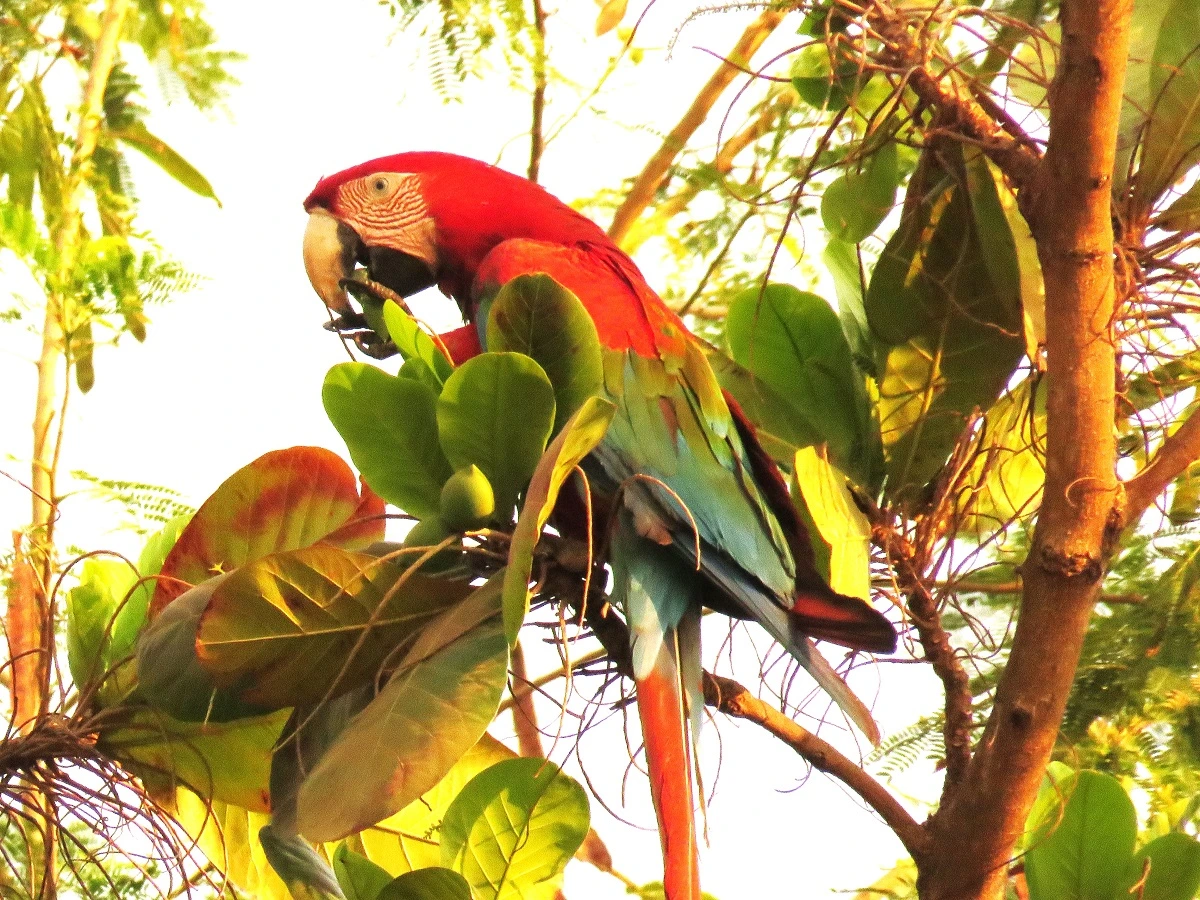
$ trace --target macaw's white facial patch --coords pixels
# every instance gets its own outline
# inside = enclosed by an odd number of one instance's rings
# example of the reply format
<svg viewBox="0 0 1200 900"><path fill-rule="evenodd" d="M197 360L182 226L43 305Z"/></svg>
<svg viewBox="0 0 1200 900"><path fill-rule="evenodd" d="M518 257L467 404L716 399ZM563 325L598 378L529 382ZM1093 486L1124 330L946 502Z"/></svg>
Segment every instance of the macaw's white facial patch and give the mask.
<svg viewBox="0 0 1200 900"><path fill-rule="evenodd" d="M336 211L343 220L353 228L366 247L386 247L420 259L435 272L437 267L436 226L430 215L421 190L421 176L413 173L379 172L348 182L341 188Z"/></svg>

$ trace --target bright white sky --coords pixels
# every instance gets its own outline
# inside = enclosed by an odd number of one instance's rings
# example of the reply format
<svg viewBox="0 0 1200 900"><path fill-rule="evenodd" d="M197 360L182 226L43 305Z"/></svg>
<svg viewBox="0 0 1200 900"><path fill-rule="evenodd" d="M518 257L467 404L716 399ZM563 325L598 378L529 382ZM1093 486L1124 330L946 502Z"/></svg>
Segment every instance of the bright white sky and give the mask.
<svg viewBox="0 0 1200 900"><path fill-rule="evenodd" d="M410 149L439 149L474 155L524 173L529 100L511 89L503 70L467 85L461 103L443 104L432 89L420 41L394 32L395 22L371 0L273 4L210 0L210 18L226 46L248 54L226 116L207 118L181 102L164 109L152 90L150 127L206 173L224 203L223 209L184 191L132 153L142 203L140 221L170 253L208 280L200 289L167 307L152 309L148 343L97 350L97 386L87 397L73 396L62 470L83 469L99 477L171 486L197 506L227 475L267 450L299 444L345 449L322 412L319 391L327 367L345 358L304 275L299 252L305 217L300 203L318 177L369 158ZM838 783L810 770L789 750L753 726L723 720L706 728L706 782L715 792L708 819L709 846L702 851L703 885L720 900L754 897L823 897L868 885L904 854L889 830ZM682 30L670 60L663 51L693 5L663 2L649 10L639 36L647 60L618 78L595 103L619 121L583 118L547 149L541 181L565 199L589 195L635 174L660 140L652 131L625 127L644 122L661 133L674 124L716 62L696 47L727 51L756 10L706 14ZM0 470L26 481L37 345L10 325L0 332ZM885 734L907 726L937 703L926 666L884 665L863 672L853 683L873 705ZM576 0L549 18L552 58L581 78L601 71L618 40L590 36L596 6ZM593 821L613 852L616 866L641 883L661 877L657 835L617 823L593 803ZM76 498L63 505L62 539L77 546L137 552L136 540L115 530L118 510ZM620 807L627 752L617 719L601 733L588 735L581 750L592 780L610 806ZM572 863L565 892L574 900L625 897L619 881ZM0 478L0 514L11 529L28 522L28 497L12 482ZM627 784L624 816L647 830L653 823L644 783L635 775ZM913 774L895 787L925 800L937 798L938 778ZM550 95L550 125L577 103L576 95ZM830 724L821 735L854 753L846 731ZM546 651L530 663L534 675L549 669L554 655ZM785 25L776 46L786 49L795 31ZM552 756L562 762L572 745L561 741ZM434 299L433 307L450 312L449 301ZM4 286L21 284L3 272ZM919 819L928 807L913 804Z"/></svg>

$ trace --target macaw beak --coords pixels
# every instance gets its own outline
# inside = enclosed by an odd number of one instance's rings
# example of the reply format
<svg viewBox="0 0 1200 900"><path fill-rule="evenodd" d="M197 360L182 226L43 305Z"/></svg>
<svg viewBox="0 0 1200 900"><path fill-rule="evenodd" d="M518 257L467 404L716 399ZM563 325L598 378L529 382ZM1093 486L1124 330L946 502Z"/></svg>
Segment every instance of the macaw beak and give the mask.
<svg viewBox="0 0 1200 900"><path fill-rule="evenodd" d="M315 291L328 308L339 314L352 313L348 295L341 282L351 277L361 242L354 230L337 219L325 209L316 206L310 213L303 240L303 257L306 273Z"/></svg>
<svg viewBox="0 0 1200 900"><path fill-rule="evenodd" d="M355 230L322 207L313 207L310 212L303 243L303 255L306 272L316 293L331 310L342 315L353 312L343 281L353 276L356 261L366 266L371 279L384 285L402 297L408 297L436 283L436 276L428 262L414 255L387 246L368 246Z"/></svg>

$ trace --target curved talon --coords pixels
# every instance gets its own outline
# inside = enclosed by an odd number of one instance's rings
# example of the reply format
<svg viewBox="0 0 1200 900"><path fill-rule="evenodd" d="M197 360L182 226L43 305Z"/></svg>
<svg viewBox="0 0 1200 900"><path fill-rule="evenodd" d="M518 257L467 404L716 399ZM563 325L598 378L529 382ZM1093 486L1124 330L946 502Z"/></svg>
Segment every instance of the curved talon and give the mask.
<svg viewBox="0 0 1200 900"><path fill-rule="evenodd" d="M393 342L380 340L374 332L369 331L355 333L352 337L354 343L362 353L373 359L380 360L389 358L399 353L398 349Z"/></svg>
<svg viewBox="0 0 1200 900"><path fill-rule="evenodd" d="M336 316L322 325L324 329L332 332L339 333L370 328L364 315L358 312L347 312Z"/></svg>

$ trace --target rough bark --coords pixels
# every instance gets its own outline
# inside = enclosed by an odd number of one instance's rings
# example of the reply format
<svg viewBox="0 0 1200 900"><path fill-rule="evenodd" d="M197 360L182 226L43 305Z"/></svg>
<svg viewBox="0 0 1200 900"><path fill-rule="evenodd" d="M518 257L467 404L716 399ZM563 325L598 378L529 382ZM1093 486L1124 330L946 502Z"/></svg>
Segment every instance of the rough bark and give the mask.
<svg viewBox="0 0 1200 900"><path fill-rule="evenodd" d="M999 684L993 712L960 786L930 823L933 845L919 868L921 896L929 900L1002 897L1007 868L1053 748L1100 583L1123 522L1123 492L1115 477L1115 350L1111 332L1115 297L1110 196L1117 130L1133 0L1066 0L1062 6L1063 60L1051 92L1051 128L1047 152L1020 201L1037 242L1047 297L1047 467L1044 497L1030 555L1023 567L1023 595L1011 655Z"/></svg>

